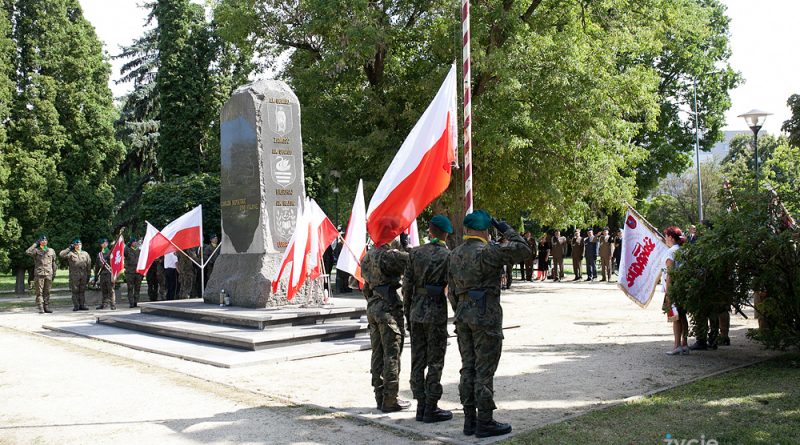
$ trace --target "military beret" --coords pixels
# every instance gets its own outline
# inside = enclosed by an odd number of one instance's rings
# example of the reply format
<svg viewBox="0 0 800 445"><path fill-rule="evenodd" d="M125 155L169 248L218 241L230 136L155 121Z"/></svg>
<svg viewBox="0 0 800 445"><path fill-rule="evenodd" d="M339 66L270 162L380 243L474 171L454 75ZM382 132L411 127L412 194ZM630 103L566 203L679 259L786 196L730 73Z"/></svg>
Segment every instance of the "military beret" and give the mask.
<svg viewBox="0 0 800 445"><path fill-rule="evenodd" d="M109 241L108 240L107 238L100 238L98 242L100 244L102 244Z"/></svg>
<svg viewBox="0 0 800 445"><path fill-rule="evenodd" d="M139 239L135 236L131 236L129 240L129 243L133 243L138 241Z"/></svg>
<svg viewBox="0 0 800 445"><path fill-rule="evenodd" d="M44 241L48 239L46 235L44 234L40 234L37 239L37 241Z"/></svg>
<svg viewBox="0 0 800 445"><path fill-rule="evenodd" d="M435 215L430 221L430 225L434 226L448 234L453 234L453 227L451 221L446 216L442 215Z"/></svg>
<svg viewBox="0 0 800 445"><path fill-rule="evenodd" d="M218 236L216 234L212 233L209 237L209 240L217 238L218 240Z"/></svg>
<svg viewBox="0 0 800 445"><path fill-rule="evenodd" d="M75 238L72 242L72 244L82 244L81 240L79 238Z"/></svg>
<svg viewBox="0 0 800 445"><path fill-rule="evenodd" d="M464 227L474 230L487 230L491 225L491 216L484 210L476 210L471 213L466 215L463 221Z"/></svg>

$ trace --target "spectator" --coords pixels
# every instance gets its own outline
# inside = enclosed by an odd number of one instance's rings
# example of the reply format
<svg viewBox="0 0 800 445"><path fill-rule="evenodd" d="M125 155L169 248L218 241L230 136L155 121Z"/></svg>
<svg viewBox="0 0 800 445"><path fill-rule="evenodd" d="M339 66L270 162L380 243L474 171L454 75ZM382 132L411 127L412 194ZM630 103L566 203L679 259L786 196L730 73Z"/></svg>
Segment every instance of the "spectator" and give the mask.
<svg viewBox="0 0 800 445"><path fill-rule="evenodd" d="M670 355L689 354L688 339L688 321L685 309L679 306L673 304L670 300L670 287L671 283L670 272L678 266L675 260L675 253L685 240L681 231L678 227L672 226L664 230L665 240L666 244L669 249L665 262L664 283L665 298L662 308L668 315L673 324L674 348L665 354Z"/></svg>
<svg viewBox="0 0 800 445"><path fill-rule="evenodd" d="M548 270L548 264L550 252L549 244L547 240L547 236L546 233L541 236L538 244L537 271L537 280L543 281L547 278Z"/></svg>

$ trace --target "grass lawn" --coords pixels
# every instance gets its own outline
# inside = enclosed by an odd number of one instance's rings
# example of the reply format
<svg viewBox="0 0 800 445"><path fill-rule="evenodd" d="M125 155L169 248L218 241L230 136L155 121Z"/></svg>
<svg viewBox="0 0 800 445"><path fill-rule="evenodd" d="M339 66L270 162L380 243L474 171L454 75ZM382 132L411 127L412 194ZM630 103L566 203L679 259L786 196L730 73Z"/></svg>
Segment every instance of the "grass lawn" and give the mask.
<svg viewBox="0 0 800 445"><path fill-rule="evenodd" d="M13 291L15 285L16 279L15 275L7 274L0 274L0 291ZM66 269L62 270L60 269L57 273L52 287L68 287L68 272ZM25 280L26 290L27 288L27 274Z"/></svg>
<svg viewBox="0 0 800 445"><path fill-rule="evenodd" d="M788 354L759 364L705 379L648 397L611 408L597 411L566 421L523 434L502 443L507 444L685 444L705 445L722 444L800 444L800 354Z"/></svg>

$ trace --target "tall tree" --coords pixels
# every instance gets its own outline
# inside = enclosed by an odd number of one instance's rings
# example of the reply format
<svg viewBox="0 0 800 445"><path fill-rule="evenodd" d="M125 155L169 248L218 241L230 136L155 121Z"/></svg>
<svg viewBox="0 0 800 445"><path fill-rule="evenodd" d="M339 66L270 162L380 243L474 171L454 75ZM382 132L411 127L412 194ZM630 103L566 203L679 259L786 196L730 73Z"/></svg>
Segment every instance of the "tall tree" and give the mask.
<svg viewBox="0 0 800 445"><path fill-rule="evenodd" d="M115 140L113 125L115 113L108 83L110 69L93 28L83 16L77 0L17 0L9 3L13 29L12 35L17 51L15 63L15 94L9 124L9 138L11 142L8 158L14 172L9 181L9 192L15 204L12 215L22 229L20 238L1 241L8 243L14 267L23 267L29 261L22 252L38 232L47 232L54 245L66 245L68 240L78 235L91 241L108 234L114 204L110 181L115 174L122 154L122 146Z"/></svg>
<svg viewBox="0 0 800 445"><path fill-rule="evenodd" d="M10 116L10 106L14 90L13 74L15 49L11 34L12 30L8 14L8 0L4 0L0 5L0 122L4 123L0 127L0 239L13 239L19 236L19 228L15 220L11 218L9 214L11 203L8 190L8 183L10 172L6 157L8 149L8 143L5 124ZM8 265L8 251L0 245L0 269L5 269Z"/></svg>
<svg viewBox="0 0 800 445"><path fill-rule="evenodd" d="M787 104L790 108L792 112L792 116L783 123L782 130L788 133L790 143L795 146L800 147L800 94L794 94L787 99Z"/></svg>

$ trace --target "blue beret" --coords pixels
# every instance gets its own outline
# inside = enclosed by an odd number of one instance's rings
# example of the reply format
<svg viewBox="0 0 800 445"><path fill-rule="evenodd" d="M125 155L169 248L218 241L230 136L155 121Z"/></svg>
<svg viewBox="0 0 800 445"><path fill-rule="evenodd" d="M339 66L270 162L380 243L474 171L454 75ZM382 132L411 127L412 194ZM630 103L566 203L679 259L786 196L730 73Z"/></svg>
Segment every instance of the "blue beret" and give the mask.
<svg viewBox="0 0 800 445"><path fill-rule="evenodd" d="M491 216L484 210L477 210L465 216L463 223L464 227L475 230L487 230L491 225Z"/></svg>
<svg viewBox="0 0 800 445"><path fill-rule="evenodd" d="M435 215L430 221L430 225L434 226L448 234L453 234L453 227L451 221L446 216L442 215Z"/></svg>

